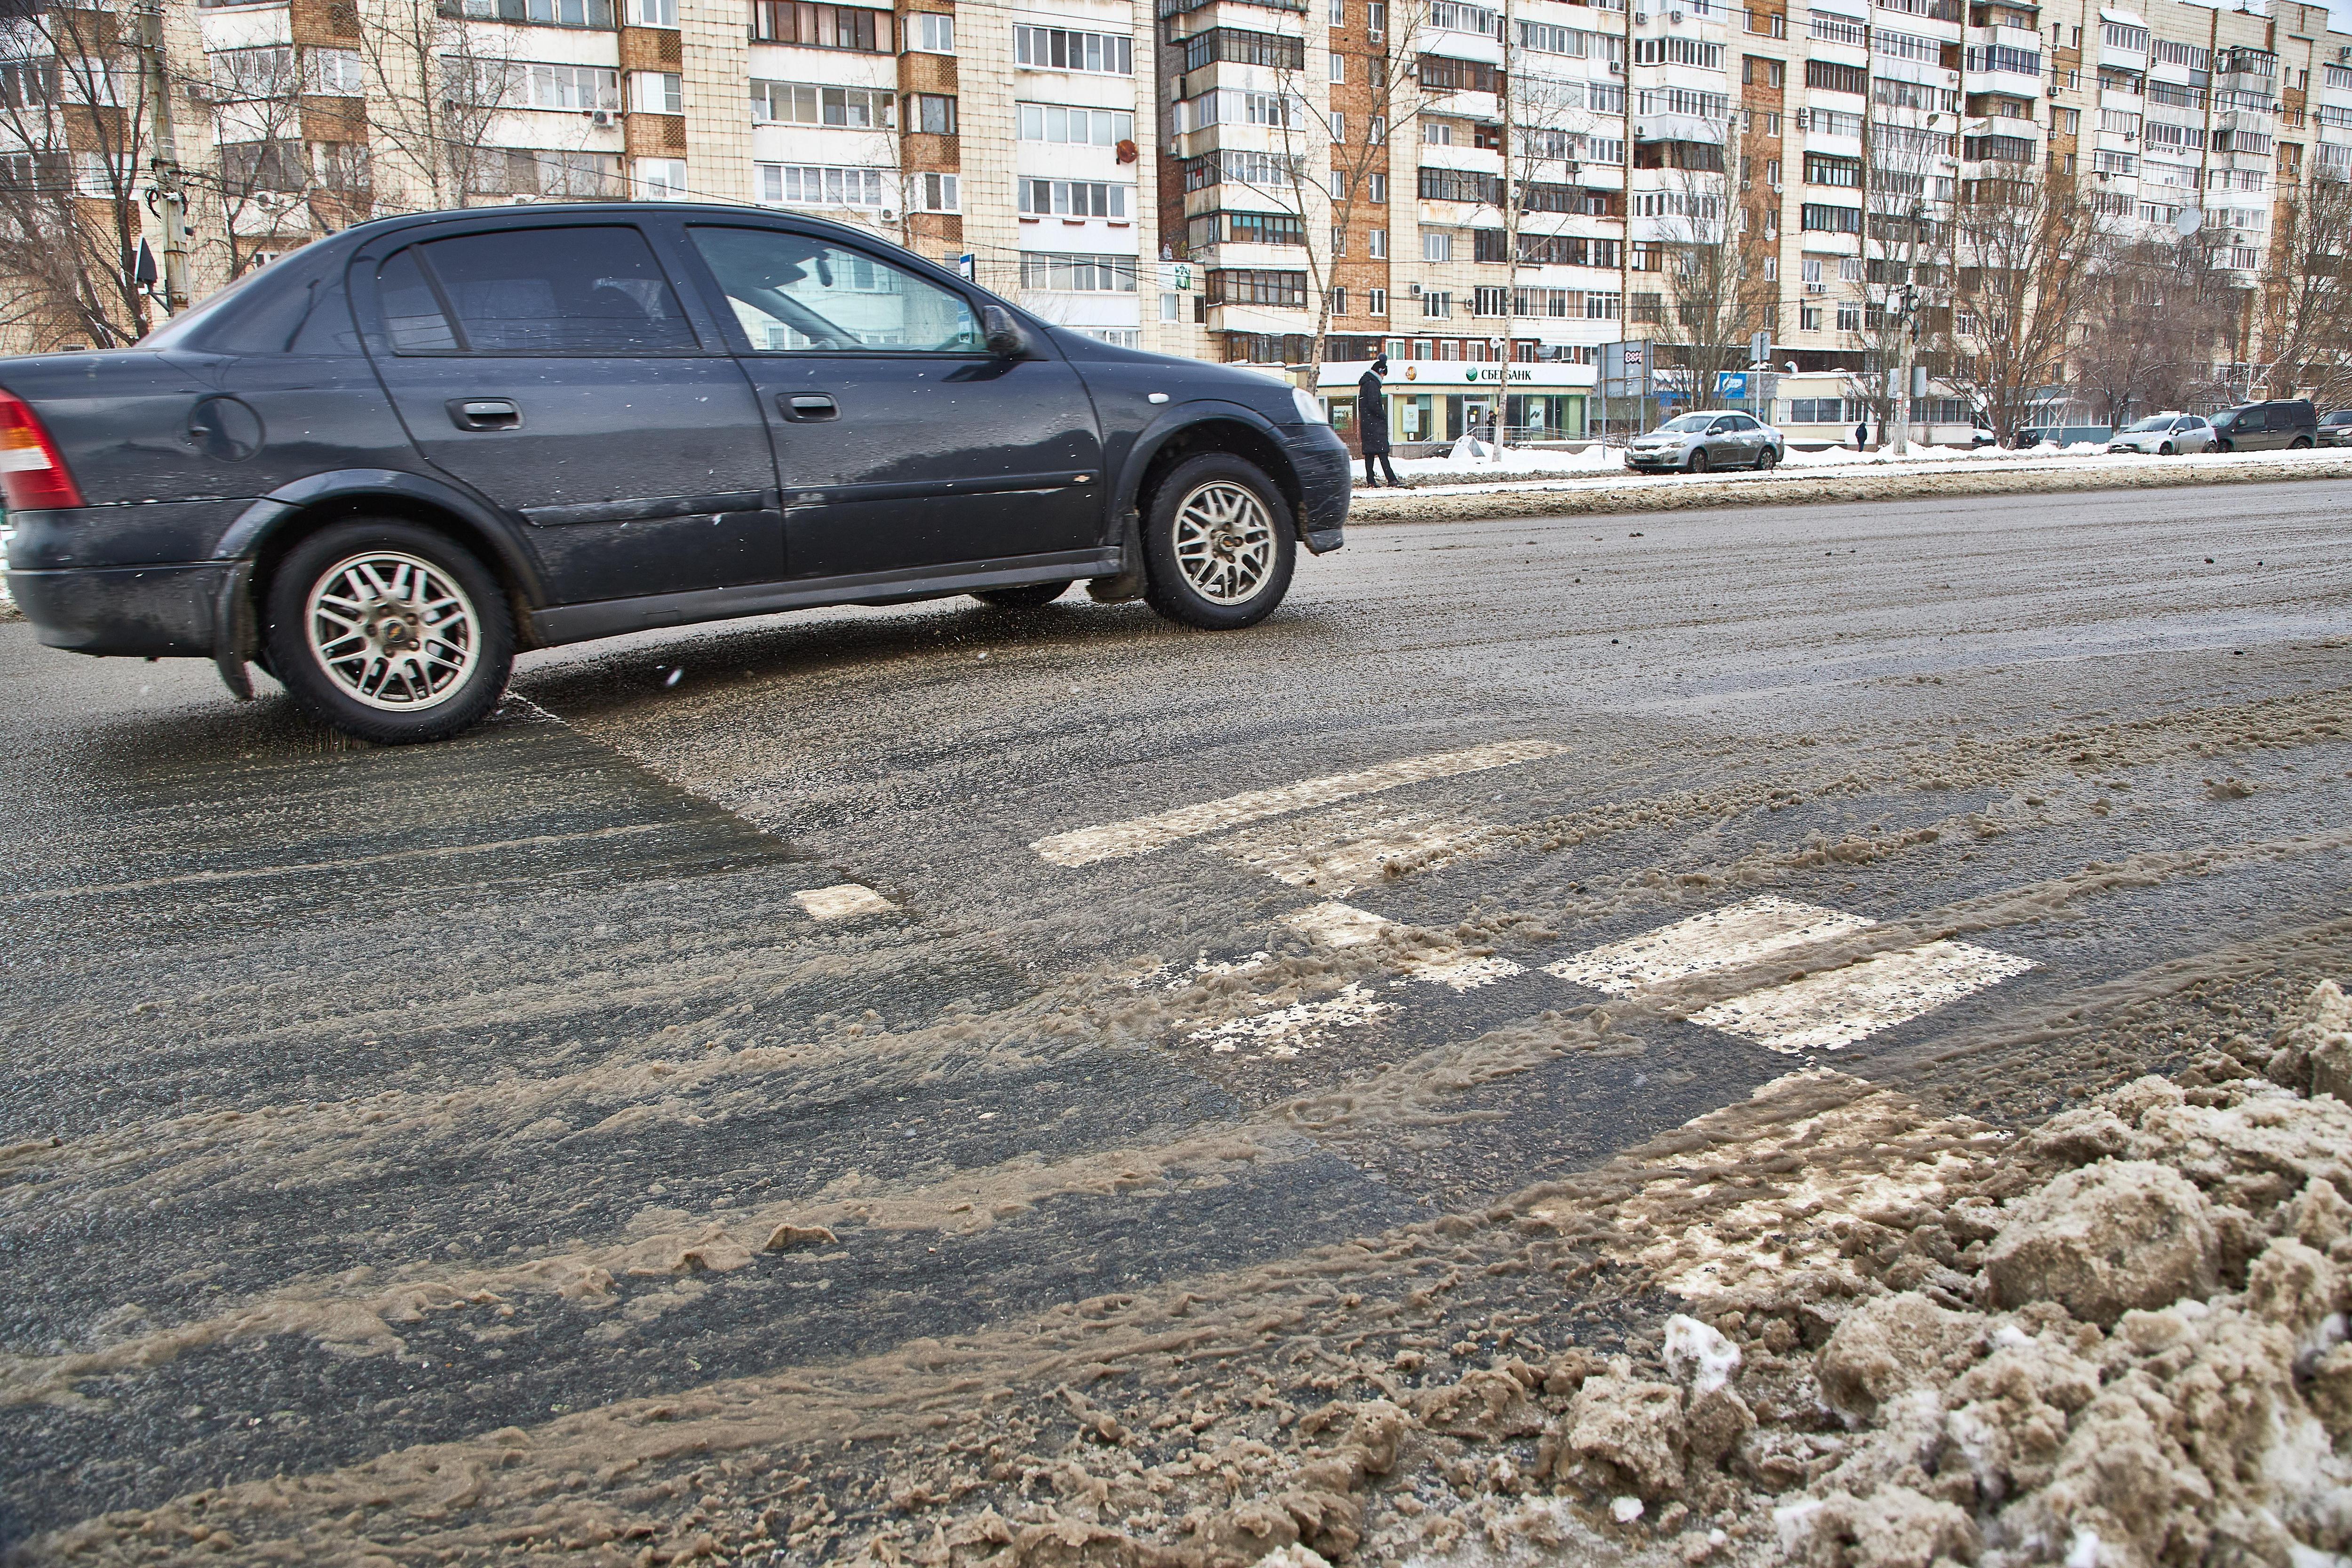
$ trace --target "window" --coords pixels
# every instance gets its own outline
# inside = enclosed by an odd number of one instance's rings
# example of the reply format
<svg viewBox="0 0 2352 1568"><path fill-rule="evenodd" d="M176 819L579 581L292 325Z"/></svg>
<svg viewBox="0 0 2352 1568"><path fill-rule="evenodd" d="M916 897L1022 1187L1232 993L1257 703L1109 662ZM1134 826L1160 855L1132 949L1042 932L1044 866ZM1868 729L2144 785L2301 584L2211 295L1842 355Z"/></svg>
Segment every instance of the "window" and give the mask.
<svg viewBox="0 0 2352 1568"><path fill-rule="evenodd" d="M1432 94L1467 91L1496 93L1502 89L1504 73L1496 65L1450 57L1425 54L1419 57L1417 78L1423 90Z"/></svg>
<svg viewBox="0 0 2352 1568"><path fill-rule="evenodd" d="M2105 47L2130 52L2146 53L2148 47L2150 35L2146 27L2108 21L2102 26L2102 42Z"/></svg>
<svg viewBox="0 0 2352 1568"><path fill-rule="evenodd" d="M894 122L894 96L885 89L845 88L754 79L751 85L752 117L754 123L792 123L865 130L890 128Z"/></svg>
<svg viewBox="0 0 2352 1568"><path fill-rule="evenodd" d="M935 94L909 94L908 130L922 133L940 135L958 134L957 99L951 95Z"/></svg>
<svg viewBox="0 0 2352 1568"><path fill-rule="evenodd" d="M2053 129L2056 133L2067 135L2080 134L2080 110L2058 108L2053 110ZM2138 116L2119 116L2116 110L2103 111L2103 121L2109 116L2131 119L2137 126Z"/></svg>
<svg viewBox="0 0 2352 1568"><path fill-rule="evenodd" d="M387 335L396 353L463 353L483 354L622 354L698 350L698 344L644 237L633 227L602 226L512 230L465 236L408 247L391 259L379 275Z"/></svg>
<svg viewBox="0 0 2352 1568"><path fill-rule="evenodd" d="M2037 52L2003 45L1970 46L1966 51L1966 69L1971 73L1980 71L2001 71L2030 77L2040 77L2042 57Z"/></svg>
<svg viewBox="0 0 2352 1568"><path fill-rule="evenodd" d="M1418 189L1421 199L1471 203L1499 204L1503 195L1501 176L1472 171L1425 165L1419 170Z"/></svg>
<svg viewBox="0 0 2352 1568"><path fill-rule="evenodd" d="M678 25L677 0L631 0L624 15L627 21L635 26L676 28Z"/></svg>
<svg viewBox="0 0 2352 1568"><path fill-rule="evenodd" d="M531 108L556 110L616 110L620 108L618 72L597 68L565 65L531 64L526 68L527 101Z"/></svg>
<svg viewBox="0 0 2352 1568"><path fill-rule="evenodd" d="M1223 26L1202 31L1180 41L1182 51L1182 70L1199 70L1216 61L1265 66L1279 69L1303 69L1307 60L1304 39L1289 36Z"/></svg>
<svg viewBox="0 0 2352 1568"><path fill-rule="evenodd" d="M688 231L732 306L735 317L757 351L769 352L881 351L974 353L984 346L975 314L963 296L876 258L819 238L761 229L696 225Z"/></svg>
<svg viewBox="0 0 2352 1568"><path fill-rule="evenodd" d="M1348 300L1346 288L1342 287L1329 289L1328 299L1330 314L1336 317L1348 315Z"/></svg>
<svg viewBox="0 0 2352 1568"><path fill-rule="evenodd" d="M1386 259L1388 255L1387 243L1388 236L1387 229L1370 229L1367 234L1367 256L1375 259Z"/></svg>
<svg viewBox="0 0 2352 1568"><path fill-rule="evenodd" d="M1643 89L1637 96L1638 112L1644 114L1663 113L1691 116L1716 121L1728 120L1730 110L1729 99L1723 94L1684 89Z"/></svg>
<svg viewBox="0 0 2352 1568"><path fill-rule="evenodd" d="M2131 175L2136 173L2137 159L2133 153L2102 150L2094 154L2094 172L2115 175Z"/></svg>
<svg viewBox="0 0 2352 1568"><path fill-rule="evenodd" d="M1369 142L1373 145L1381 145L1386 143L1388 132L1387 118L1382 115L1372 115L1370 123Z"/></svg>
<svg viewBox="0 0 2352 1568"><path fill-rule="evenodd" d="M1765 166L1767 184L1772 189L1778 190L1781 187L1783 179L1782 162L1780 158L1767 158Z"/></svg>
<svg viewBox="0 0 2352 1568"><path fill-rule="evenodd" d="M924 172L908 176L908 205L916 210L944 213L960 212L960 175L952 173Z"/></svg>
<svg viewBox="0 0 2352 1568"><path fill-rule="evenodd" d="M1824 313L1819 306L1800 305L1800 330L1811 331L1821 331Z"/></svg>
<svg viewBox="0 0 2352 1568"><path fill-rule="evenodd" d="M633 176L638 200L684 200L688 198L686 166L684 159L642 158L635 161Z"/></svg>
<svg viewBox="0 0 2352 1568"><path fill-rule="evenodd" d="M1024 102L1017 105L1018 134L1021 141L1110 147L1133 138L1133 114L1126 111Z"/></svg>
<svg viewBox="0 0 2352 1568"><path fill-rule="evenodd" d="M1429 145L1452 145L1454 141L1454 128L1451 122L1439 121L1425 121L1423 126L1423 143Z"/></svg>
<svg viewBox="0 0 2352 1568"><path fill-rule="evenodd" d="M1860 95L1865 91L1868 75L1866 68L1815 59L1806 63L1806 84L1809 88L1851 93Z"/></svg>
<svg viewBox="0 0 2352 1568"><path fill-rule="evenodd" d="M1136 258L1129 257L1028 252L1021 252L1021 285L1022 289L1057 292L1136 292Z"/></svg>
<svg viewBox="0 0 2352 1568"><path fill-rule="evenodd" d="M1453 259L1453 235L1446 231L1424 231L1423 235L1423 259L1426 262L1447 262Z"/></svg>
<svg viewBox="0 0 2352 1568"><path fill-rule="evenodd" d="M1650 39L1636 39L1633 43L1633 63L1653 65L1679 64L1711 70L1723 69L1724 48L1722 45L1676 37Z"/></svg>
<svg viewBox="0 0 2352 1568"><path fill-rule="evenodd" d="M1385 205L1388 198L1388 175L1381 172L1369 174L1367 195L1368 200L1376 205Z"/></svg>
<svg viewBox="0 0 2352 1568"><path fill-rule="evenodd" d="M1801 225L1806 231L1859 234L1861 227L1861 215L1859 209L1808 203L1801 205Z"/></svg>
<svg viewBox="0 0 2352 1568"><path fill-rule="evenodd" d="M1473 317L1504 317L1510 302L1507 289L1501 286L1479 286L1474 291L1472 312Z"/></svg>
<svg viewBox="0 0 2352 1568"><path fill-rule="evenodd" d="M1742 55L1742 85L1760 85L1773 89L1785 87L1785 63L1780 59Z"/></svg>
<svg viewBox="0 0 2352 1568"><path fill-rule="evenodd" d="M1845 412L1843 399L1833 398L1796 398L1790 401L1790 422L1793 424L1843 424Z"/></svg>
<svg viewBox="0 0 2352 1568"><path fill-rule="evenodd" d="M1805 183L1850 188L1860 188L1862 165L1860 159L1808 153L1804 158Z"/></svg>
<svg viewBox="0 0 2352 1568"><path fill-rule="evenodd" d="M1165 321L1176 321L1181 319L1182 294L1174 292L1163 292L1160 297L1160 319Z"/></svg>
<svg viewBox="0 0 2352 1568"><path fill-rule="evenodd" d="M1615 290L1589 290L1585 293L1583 316L1591 321L1616 321L1622 318L1622 296Z"/></svg>
<svg viewBox="0 0 2352 1568"><path fill-rule="evenodd" d="M1345 228L1335 224L1329 230L1330 239L1330 254L1335 257L1344 257L1347 253L1347 237Z"/></svg>
<svg viewBox="0 0 2352 1568"><path fill-rule="evenodd" d="M1343 28L1347 26L1345 0L1330 0L1328 11L1328 26L1337 28Z"/></svg>
<svg viewBox="0 0 2352 1568"><path fill-rule="evenodd" d="M683 113L682 90L682 75L673 72L634 72L631 76L633 108L638 111L675 115Z"/></svg>
<svg viewBox="0 0 2352 1568"><path fill-rule="evenodd" d="M1366 289L1366 313L1372 316L1386 316L1388 312L1388 303L1387 289L1380 288L1373 288Z"/></svg>
<svg viewBox="0 0 2352 1568"><path fill-rule="evenodd" d="M1217 212L1196 216L1189 220L1187 233L1191 245L1203 247L1222 242L1246 243L1299 247L1306 245L1304 221L1293 215L1255 212Z"/></svg>
<svg viewBox="0 0 2352 1568"><path fill-rule="evenodd" d="M1517 24L1521 47L1529 51L1574 58L1589 58L1592 35L1585 31L1551 24L1521 21Z"/></svg>
<svg viewBox="0 0 2352 1568"><path fill-rule="evenodd" d="M1346 57L1342 54L1335 51L1328 54L1328 80L1333 83L1343 83L1347 80L1346 67Z"/></svg>
<svg viewBox="0 0 2352 1568"><path fill-rule="evenodd" d="M756 41L877 53L889 53L888 14L857 6L830 5L808 0L752 0L751 38Z"/></svg>
<svg viewBox="0 0 2352 1568"><path fill-rule="evenodd" d="M821 207L879 208L885 205L885 171L870 168L814 166L755 163L757 199L763 204Z"/></svg>
<svg viewBox="0 0 2352 1568"><path fill-rule="evenodd" d="M1370 0L1367 6L1366 32L1370 35L1376 37L1384 35L1387 6L1383 0Z"/></svg>
<svg viewBox="0 0 2352 1568"><path fill-rule="evenodd" d="M360 54L354 50L315 48L304 50L304 60L309 68L310 90L327 96L362 96L365 92L365 77Z"/></svg>
<svg viewBox="0 0 2352 1568"><path fill-rule="evenodd" d="M1862 310L1859 303L1840 303L1836 309L1836 330L1844 332L1859 332L1862 329Z"/></svg>
<svg viewBox="0 0 2352 1568"><path fill-rule="evenodd" d="M1341 111L1332 111L1329 116L1329 133L1331 141L1336 144L1344 143L1346 140L1346 114Z"/></svg>
<svg viewBox="0 0 2352 1568"><path fill-rule="evenodd" d="M1210 304L1239 304L1299 308L1306 304L1306 273L1260 269L1212 269L1207 276L1207 300Z"/></svg>
<svg viewBox="0 0 2352 1568"><path fill-rule="evenodd" d="M1033 68L1045 68L1125 75L1132 75L1130 36L1021 25L1014 26L1016 64Z"/></svg>
<svg viewBox="0 0 2352 1568"><path fill-rule="evenodd" d="M1426 319L1450 319L1452 315L1452 300L1450 292L1436 290L1424 290L1421 298L1423 308L1423 316Z"/></svg>
<svg viewBox="0 0 2352 1568"><path fill-rule="evenodd" d="M954 17L950 14L919 13L908 16L906 48L918 52L950 54L955 52Z"/></svg>

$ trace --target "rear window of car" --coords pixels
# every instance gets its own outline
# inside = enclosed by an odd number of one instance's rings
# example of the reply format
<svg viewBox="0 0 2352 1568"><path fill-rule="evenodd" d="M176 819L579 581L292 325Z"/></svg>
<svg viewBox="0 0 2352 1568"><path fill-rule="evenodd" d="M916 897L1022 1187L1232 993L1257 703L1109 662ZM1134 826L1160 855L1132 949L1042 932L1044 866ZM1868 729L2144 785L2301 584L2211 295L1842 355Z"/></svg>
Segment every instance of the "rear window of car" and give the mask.
<svg viewBox="0 0 2352 1568"><path fill-rule="evenodd" d="M648 244L634 226L597 226L494 231L425 242L395 254L378 275L386 336L396 353L505 355L659 353L697 351L700 345Z"/></svg>

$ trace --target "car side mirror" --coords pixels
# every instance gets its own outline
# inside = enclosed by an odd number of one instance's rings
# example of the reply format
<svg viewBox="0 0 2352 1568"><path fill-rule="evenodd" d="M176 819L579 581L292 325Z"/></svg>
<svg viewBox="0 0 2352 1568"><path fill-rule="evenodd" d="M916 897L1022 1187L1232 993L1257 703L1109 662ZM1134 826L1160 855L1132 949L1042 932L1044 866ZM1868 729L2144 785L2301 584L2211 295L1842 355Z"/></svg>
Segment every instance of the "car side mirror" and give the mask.
<svg viewBox="0 0 2352 1568"><path fill-rule="evenodd" d="M1032 345L1028 333L1015 317L1003 306L991 304L983 307L982 317L985 348L992 354L1002 359L1015 359L1030 357Z"/></svg>

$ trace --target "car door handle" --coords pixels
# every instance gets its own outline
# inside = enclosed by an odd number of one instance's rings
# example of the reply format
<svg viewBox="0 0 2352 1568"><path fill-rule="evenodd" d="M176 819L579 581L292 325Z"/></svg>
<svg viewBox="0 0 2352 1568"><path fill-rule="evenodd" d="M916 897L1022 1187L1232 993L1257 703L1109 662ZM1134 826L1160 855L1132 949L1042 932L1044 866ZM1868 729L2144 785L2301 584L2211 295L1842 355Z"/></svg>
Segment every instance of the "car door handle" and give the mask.
<svg viewBox="0 0 2352 1568"><path fill-rule="evenodd" d="M452 399L447 405L453 422L461 429L482 431L509 430L519 428L522 421L521 410L513 400L502 398Z"/></svg>
<svg viewBox="0 0 2352 1568"><path fill-rule="evenodd" d="M829 395L818 394L779 395L779 407L787 420L797 422L823 421L837 418L839 410L835 401Z"/></svg>

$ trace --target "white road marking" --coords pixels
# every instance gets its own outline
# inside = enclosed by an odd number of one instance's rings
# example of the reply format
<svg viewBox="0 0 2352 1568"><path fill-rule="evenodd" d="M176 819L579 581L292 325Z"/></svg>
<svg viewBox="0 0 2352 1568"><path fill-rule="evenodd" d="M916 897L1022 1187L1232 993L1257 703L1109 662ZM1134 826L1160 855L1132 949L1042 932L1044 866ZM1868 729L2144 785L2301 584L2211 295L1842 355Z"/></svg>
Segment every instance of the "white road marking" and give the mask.
<svg viewBox="0 0 2352 1568"><path fill-rule="evenodd" d="M1301 1003L1197 1031L1186 1037L1191 1041L1207 1044L1212 1053L1229 1054L1247 1044L1257 1045L1267 1058L1296 1058L1302 1047L1318 1043L1329 1030L1360 1026L1381 1016L1396 1011L1395 1005L1379 1000L1361 983L1350 983L1333 996L1320 1001Z"/></svg>
<svg viewBox="0 0 2352 1568"><path fill-rule="evenodd" d="M1566 746L1545 740L1493 743L1459 752L1402 759L1367 769L1236 795L1122 822L1066 832L1036 840L1031 847L1051 864L1074 867L1148 853L1183 839L1310 807L1404 785L1517 763L1564 752Z"/></svg>
<svg viewBox="0 0 2352 1568"><path fill-rule="evenodd" d="M1548 973L1614 994L1622 994L1695 975L1741 966L1777 952L1869 928L1876 923L1868 918L1769 895L1682 921L1635 937L1599 947L1545 967Z"/></svg>
<svg viewBox="0 0 2352 1568"><path fill-rule="evenodd" d="M1692 1016L1692 1022L1753 1038L1769 1049L1784 1053L1842 1047L2033 968L2030 960L1958 942L1937 941L1907 950L1882 953L1843 968L1816 973L1716 1005Z"/></svg>
<svg viewBox="0 0 2352 1568"><path fill-rule="evenodd" d="M898 907L870 888L857 884L843 884L827 888L796 892L793 897L813 919L821 921L896 910Z"/></svg>
<svg viewBox="0 0 2352 1568"><path fill-rule="evenodd" d="M1214 847L1244 865L1294 886L1317 888L1337 896L1391 879L1394 868L1430 869L1476 855L1508 836L1508 829L1474 820L1441 818L1427 813L1357 806L1297 823L1279 825L1227 838Z"/></svg>
<svg viewBox="0 0 2352 1568"><path fill-rule="evenodd" d="M1162 982L1160 989L1171 993L1182 990L1203 981L1252 973L1270 962L1271 954L1262 950L1234 961L1213 961L1203 957L1198 959L1186 970L1177 971L1173 979L1166 979L1171 967L1163 962L1133 975L1128 983L1131 988L1139 989L1146 985Z"/></svg>
<svg viewBox="0 0 2352 1568"><path fill-rule="evenodd" d="M1505 958L1470 955L1451 945L1444 948L1400 955L1400 967L1405 979L1444 984L1460 993L1522 973L1519 965ZM1399 929L1396 922L1336 900L1287 915L1285 923L1310 941L1335 949L1360 946L1378 941L1385 931Z"/></svg>

